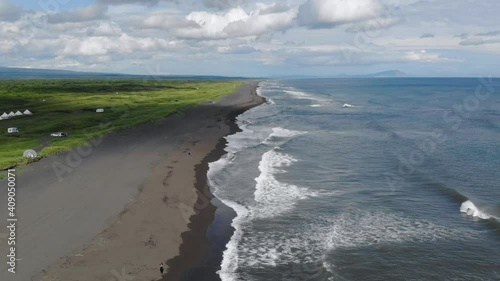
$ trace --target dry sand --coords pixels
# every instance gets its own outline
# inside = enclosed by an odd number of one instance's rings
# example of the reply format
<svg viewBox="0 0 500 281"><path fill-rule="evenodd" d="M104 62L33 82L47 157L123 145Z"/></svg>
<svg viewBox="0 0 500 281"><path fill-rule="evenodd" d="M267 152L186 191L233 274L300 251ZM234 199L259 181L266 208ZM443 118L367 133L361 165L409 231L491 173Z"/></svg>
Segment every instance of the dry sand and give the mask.
<svg viewBox="0 0 500 281"><path fill-rule="evenodd" d="M161 280L158 265L178 255L183 233L198 232L197 236L204 236L205 229L189 222L196 202L205 209L213 208L206 199L198 196L195 186L206 177L206 169L200 168L207 156L230 131L232 119L237 114L264 101L255 94L256 81L244 85L234 93L225 97L213 104L204 104L189 110L181 116L174 116L155 124L147 125L113 134L96 143L91 150L61 154L30 165L18 177L18 208L19 228L17 232L19 258L17 274L7 273L4 265L0 270L0 280L19 281L37 280L50 281L108 281ZM0 241L0 263L5 264L7 248L5 241ZM54 171L54 164L68 168L61 181ZM6 217L6 208L0 208L0 217ZM0 200L5 201L6 193L0 194ZM200 242L199 249L207 246Z"/></svg>

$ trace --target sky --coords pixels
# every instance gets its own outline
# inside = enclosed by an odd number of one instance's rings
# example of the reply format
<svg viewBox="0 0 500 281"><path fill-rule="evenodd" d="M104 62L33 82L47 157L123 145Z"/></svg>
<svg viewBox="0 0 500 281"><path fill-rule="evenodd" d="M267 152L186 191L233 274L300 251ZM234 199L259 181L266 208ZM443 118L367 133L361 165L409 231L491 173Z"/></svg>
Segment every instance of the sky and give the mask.
<svg viewBox="0 0 500 281"><path fill-rule="evenodd" d="M86 71L156 75L213 75L254 77L299 75L328 77L344 74L366 74L389 70L400 70L412 76L457 77L500 76L500 1L494 0L265 0L258 1L236 0L0 0L0 66L60 69Z"/></svg>

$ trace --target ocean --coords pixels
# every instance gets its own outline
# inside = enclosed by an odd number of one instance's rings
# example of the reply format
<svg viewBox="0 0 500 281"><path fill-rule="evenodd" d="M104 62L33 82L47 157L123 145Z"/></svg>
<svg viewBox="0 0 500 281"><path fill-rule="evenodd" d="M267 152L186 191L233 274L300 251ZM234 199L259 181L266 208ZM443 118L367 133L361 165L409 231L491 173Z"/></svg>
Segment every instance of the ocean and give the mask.
<svg viewBox="0 0 500 281"><path fill-rule="evenodd" d="M236 213L219 212L210 230L235 228L221 247L223 255L218 274L223 281L282 280L500 280L500 80L488 78L385 78L381 79L329 79L273 80L261 82L258 91L268 102L239 116L237 121L242 131L227 137L226 155L210 165L208 176L210 187L215 196Z"/></svg>

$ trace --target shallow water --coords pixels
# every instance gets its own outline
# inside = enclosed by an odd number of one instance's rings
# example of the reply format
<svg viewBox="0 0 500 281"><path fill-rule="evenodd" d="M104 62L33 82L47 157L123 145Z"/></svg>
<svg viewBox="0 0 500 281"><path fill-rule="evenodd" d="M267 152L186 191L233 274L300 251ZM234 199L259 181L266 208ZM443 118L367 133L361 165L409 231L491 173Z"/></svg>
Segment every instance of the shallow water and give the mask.
<svg viewBox="0 0 500 281"><path fill-rule="evenodd" d="M223 281L234 280L500 280L500 130L500 82L476 79L317 79L317 80L262 81L259 93L268 98L268 104L252 109L240 116L238 121L243 131L228 137L227 155L210 165L209 182L216 197L236 212L237 216L230 222L235 230L224 252L219 275ZM221 213L216 223L221 226L230 216Z"/></svg>

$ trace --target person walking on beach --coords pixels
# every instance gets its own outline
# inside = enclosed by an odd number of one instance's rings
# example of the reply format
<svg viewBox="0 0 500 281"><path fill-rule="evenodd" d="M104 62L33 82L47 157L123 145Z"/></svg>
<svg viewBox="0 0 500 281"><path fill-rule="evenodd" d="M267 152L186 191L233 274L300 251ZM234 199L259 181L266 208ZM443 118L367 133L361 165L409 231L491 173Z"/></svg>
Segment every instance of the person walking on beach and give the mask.
<svg viewBox="0 0 500 281"><path fill-rule="evenodd" d="M159 267L161 275L163 275L164 271L164 266L162 262Z"/></svg>

